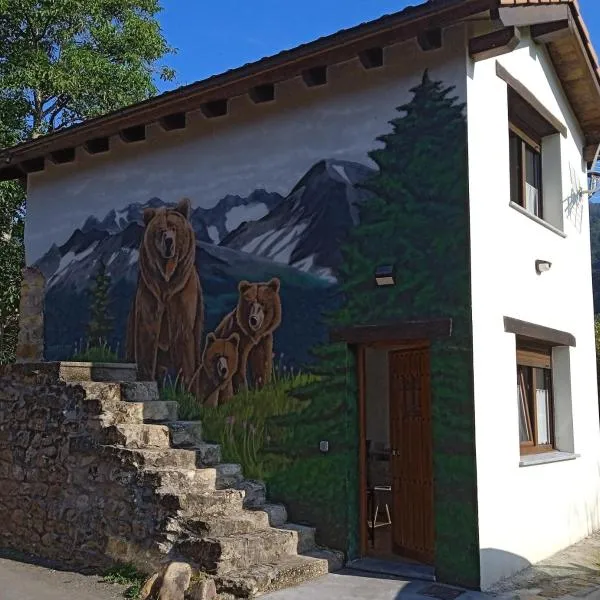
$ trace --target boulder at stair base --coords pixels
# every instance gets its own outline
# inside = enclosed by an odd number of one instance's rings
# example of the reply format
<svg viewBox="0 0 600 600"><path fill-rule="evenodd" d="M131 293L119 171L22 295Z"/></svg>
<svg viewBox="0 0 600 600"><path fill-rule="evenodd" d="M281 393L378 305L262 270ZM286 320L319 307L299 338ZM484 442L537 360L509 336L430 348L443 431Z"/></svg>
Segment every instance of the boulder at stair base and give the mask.
<svg viewBox="0 0 600 600"><path fill-rule="evenodd" d="M162 572L152 575L143 585L140 595L140 600L213 600L217 596L214 580L208 577L193 577L192 567L188 563L180 562L172 562L164 568Z"/></svg>
<svg viewBox="0 0 600 600"><path fill-rule="evenodd" d="M140 595L140 600L185 600L185 594L190 585L192 573L192 569L189 564L181 562L172 562L160 573L153 574L145 583L142 588Z"/></svg>

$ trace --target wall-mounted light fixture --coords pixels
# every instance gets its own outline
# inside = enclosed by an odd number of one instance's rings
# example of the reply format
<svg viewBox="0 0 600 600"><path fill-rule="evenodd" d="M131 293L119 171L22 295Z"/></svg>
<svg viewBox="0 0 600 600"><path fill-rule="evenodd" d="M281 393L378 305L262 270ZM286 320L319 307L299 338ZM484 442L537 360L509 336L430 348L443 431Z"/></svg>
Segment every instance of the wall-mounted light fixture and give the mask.
<svg viewBox="0 0 600 600"><path fill-rule="evenodd" d="M383 265L378 267L375 272L375 279L377 286L388 286L395 285L394 270L394 265Z"/></svg>
<svg viewBox="0 0 600 600"><path fill-rule="evenodd" d="M552 265L552 263L546 260L542 260L539 259L535 261L535 263L536 272L539 274L549 271Z"/></svg>

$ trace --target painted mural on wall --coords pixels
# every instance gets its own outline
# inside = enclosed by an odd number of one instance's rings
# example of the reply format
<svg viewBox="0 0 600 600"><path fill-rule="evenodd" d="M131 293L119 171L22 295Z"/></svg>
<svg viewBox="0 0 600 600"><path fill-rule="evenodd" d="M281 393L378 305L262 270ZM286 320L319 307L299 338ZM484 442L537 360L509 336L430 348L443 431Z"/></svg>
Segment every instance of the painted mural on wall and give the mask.
<svg viewBox="0 0 600 600"><path fill-rule="evenodd" d="M435 460L436 506L443 506L436 521L436 559L452 580L453 572L462 572L461 583L479 582L473 433L472 352L470 317L468 183L465 111L450 88L426 74L378 140L366 140L365 152L377 166L326 158L314 164L285 196L262 189L249 190L246 197L227 195L208 210L197 197L167 205L158 197L143 203L119 205L102 218L90 216L63 245L53 245L37 264L49 280L46 302L46 358L66 358L85 348L87 325L90 319L90 288L101 264L111 278L109 307L114 321L104 340L113 353L137 361L143 377L161 382L164 397L179 400L183 418L201 418L206 437L222 444L225 460L242 463L247 476L266 480L272 500L286 502L293 519L318 525L322 543L356 552L358 520L358 439L354 353L344 345L327 343L330 327L433 317L453 317L453 338L434 342L431 355ZM392 288L377 288L372 280L376 266L395 263L398 283ZM329 440L330 453L319 453L319 440Z"/></svg>

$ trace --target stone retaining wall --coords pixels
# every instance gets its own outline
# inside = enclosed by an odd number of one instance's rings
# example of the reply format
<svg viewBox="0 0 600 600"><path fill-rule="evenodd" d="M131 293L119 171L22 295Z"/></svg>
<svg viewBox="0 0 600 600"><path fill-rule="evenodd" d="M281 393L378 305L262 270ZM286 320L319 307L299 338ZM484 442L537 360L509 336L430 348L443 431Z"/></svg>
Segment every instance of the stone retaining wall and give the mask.
<svg viewBox="0 0 600 600"><path fill-rule="evenodd" d="M107 567L112 561L110 555L124 554L118 544L132 544L149 552L161 542L160 525L169 516L152 501L153 487L140 478L138 466L130 458L98 444L102 430L102 404L97 400L87 399L82 387L60 382L58 363L9 365L0 368L0 523L0 547L30 553L74 567L95 569Z"/></svg>

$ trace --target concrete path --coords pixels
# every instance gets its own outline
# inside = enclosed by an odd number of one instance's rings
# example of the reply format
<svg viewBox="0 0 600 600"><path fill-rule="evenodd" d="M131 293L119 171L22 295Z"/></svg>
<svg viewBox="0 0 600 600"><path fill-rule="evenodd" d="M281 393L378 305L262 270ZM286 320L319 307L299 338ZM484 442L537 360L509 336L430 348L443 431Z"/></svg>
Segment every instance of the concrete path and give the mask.
<svg viewBox="0 0 600 600"><path fill-rule="evenodd" d="M115 585L100 583L100 576L87 576L75 573L58 571L26 563L0 558L0 600L123 600L123 587Z"/></svg>
<svg viewBox="0 0 600 600"><path fill-rule="evenodd" d="M434 597L424 594L433 583L422 581L408 581L394 578L348 570L343 570L293 588L284 590L263 596L260 600L407 600L438 600ZM490 597L482 593L457 590L460 594L455 600L490 600ZM447 586L440 586L447 590L457 589Z"/></svg>
<svg viewBox="0 0 600 600"><path fill-rule="evenodd" d="M597 533L548 559L526 569L517 575L496 585L489 594L460 590L447 586L440 586L443 591L455 593L437 595L428 593L431 582L395 578L346 569L300 586L263 596L260 600L438 600L442 598L456 600L600 600L600 533ZM51 569L26 562L27 558L15 560L0 556L0 600L123 600L124 587L99 582L101 578Z"/></svg>
<svg viewBox="0 0 600 600"><path fill-rule="evenodd" d="M513 577L498 583L489 591L496 596L496 600L512 600L518 598L524 600L571 600L575 598L590 600L600 600L600 532L596 532L587 538L545 560L525 569Z"/></svg>

